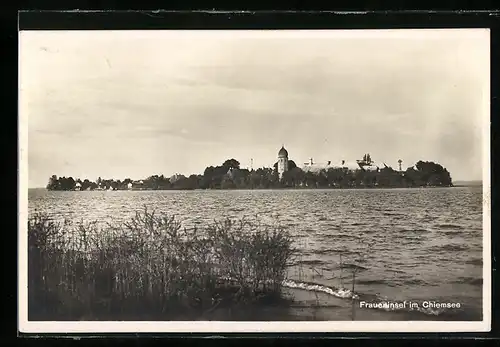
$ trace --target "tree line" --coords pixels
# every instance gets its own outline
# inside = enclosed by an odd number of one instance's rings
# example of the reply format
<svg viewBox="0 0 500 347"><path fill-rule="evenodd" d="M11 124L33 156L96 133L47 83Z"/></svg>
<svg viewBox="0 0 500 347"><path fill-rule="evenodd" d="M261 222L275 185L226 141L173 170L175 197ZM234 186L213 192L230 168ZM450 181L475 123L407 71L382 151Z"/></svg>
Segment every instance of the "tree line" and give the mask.
<svg viewBox="0 0 500 347"><path fill-rule="evenodd" d="M452 186L452 180L449 172L439 164L427 161L418 161L415 166L402 171L397 171L388 166L375 171L366 171L361 166L359 170L350 170L343 168L328 168L313 172L301 169L290 159L289 168L280 180L276 162L273 167L266 167L250 170L240 167L240 163L234 159L229 159L220 165L207 167L201 175L193 174L189 176L177 175L168 178L163 175L154 175L139 181L134 181L129 178L123 180L103 179L99 178L94 182L87 179L81 180L77 178L51 176L46 189L51 190L84 190L108 189L117 190L137 189L142 190L170 190L219 189L264 189L287 188L358 188L369 187L392 188L438 186L445 187Z"/></svg>

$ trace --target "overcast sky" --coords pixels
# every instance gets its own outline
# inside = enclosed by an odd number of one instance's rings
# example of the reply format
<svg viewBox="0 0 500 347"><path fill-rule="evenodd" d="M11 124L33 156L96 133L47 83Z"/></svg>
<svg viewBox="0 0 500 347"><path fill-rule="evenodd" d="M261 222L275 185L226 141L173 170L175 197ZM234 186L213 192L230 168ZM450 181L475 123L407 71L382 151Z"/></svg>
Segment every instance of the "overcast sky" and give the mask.
<svg viewBox="0 0 500 347"><path fill-rule="evenodd" d="M360 159L364 153L370 153L373 160L397 167L397 160L402 158L404 168L421 159L436 161L450 170L453 180L473 180L482 178L482 125L490 110L484 99L489 93L489 32L485 30L444 30L412 31L391 31L272 32L100 31L21 32L20 37L20 111L22 119L28 119L28 166L30 187L44 187L52 174L84 178L140 179L154 174L201 173L208 165L219 165L227 158L235 158L246 168L253 157L254 168L273 165L282 144L287 148L291 159L300 164L312 157L316 162Z"/></svg>

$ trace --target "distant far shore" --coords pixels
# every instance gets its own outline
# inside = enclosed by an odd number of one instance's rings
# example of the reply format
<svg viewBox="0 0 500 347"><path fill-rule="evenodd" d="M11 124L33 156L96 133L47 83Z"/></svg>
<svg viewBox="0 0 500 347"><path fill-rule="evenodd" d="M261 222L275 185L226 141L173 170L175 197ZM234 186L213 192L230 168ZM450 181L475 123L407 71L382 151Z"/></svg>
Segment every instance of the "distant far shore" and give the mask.
<svg viewBox="0 0 500 347"><path fill-rule="evenodd" d="M387 166L382 168L372 165L368 153L362 161L358 163L358 168L340 167L314 168L312 164L301 169L288 160L288 168L280 171L277 162L273 168L245 169L240 168L240 163L234 159L228 159L220 166L211 166L206 168L202 174L194 174L187 176L177 174L167 178L163 174L150 176L146 179L134 180L127 178L123 180L117 179L103 179L99 177L95 182L88 179L84 179L53 175L49 179L47 190L65 191L110 190L166 190L229 189L286 189L323 188L327 189L374 188L443 187L453 186L453 181L447 169L437 163L425 161L419 161L413 166L406 169L395 170Z"/></svg>
<svg viewBox="0 0 500 347"><path fill-rule="evenodd" d="M453 185L456 187L465 187L478 186L482 186L483 184L483 182L479 180L480 181L459 181L453 182Z"/></svg>
<svg viewBox="0 0 500 347"><path fill-rule="evenodd" d="M298 190L296 191L305 190L367 190L410 189L421 189L444 188L478 187L482 186L481 182L477 183L469 183L471 184L464 183L454 184L447 186L419 186L397 187L379 187L375 186L347 187L318 187L320 188L312 187L286 187L278 188L274 187L266 188L211 188L199 189L201 188L193 189L147 189L149 188L137 189L134 188L130 189L102 190L86 190L80 192L99 191L107 192L105 191L230 191L269 190L274 190L278 191L285 190ZM62 190L51 190L44 187L32 187L28 190L64 191Z"/></svg>

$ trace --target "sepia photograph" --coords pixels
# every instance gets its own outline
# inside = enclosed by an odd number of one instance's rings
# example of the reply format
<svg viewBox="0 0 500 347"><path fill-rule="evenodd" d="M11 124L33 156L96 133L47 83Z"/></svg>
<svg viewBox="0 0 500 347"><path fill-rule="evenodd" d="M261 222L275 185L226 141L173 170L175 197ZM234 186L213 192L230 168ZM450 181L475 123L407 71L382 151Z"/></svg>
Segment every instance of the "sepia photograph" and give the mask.
<svg viewBox="0 0 500 347"><path fill-rule="evenodd" d="M488 29L402 29L394 30L130 30L19 31L19 329L26 332L221 332L488 331L491 317L490 204L490 37Z"/></svg>

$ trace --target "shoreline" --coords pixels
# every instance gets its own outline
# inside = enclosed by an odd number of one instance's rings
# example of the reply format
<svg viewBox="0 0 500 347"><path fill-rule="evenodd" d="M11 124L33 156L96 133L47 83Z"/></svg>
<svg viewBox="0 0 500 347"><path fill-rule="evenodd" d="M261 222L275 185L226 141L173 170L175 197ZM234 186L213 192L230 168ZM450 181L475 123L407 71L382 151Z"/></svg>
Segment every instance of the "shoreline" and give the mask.
<svg viewBox="0 0 500 347"><path fill-rule="evenodd" d="M127 189L105 190L51 190L42 187L38 188L28 188L28 190L40 190L64 192L104 192L127 191L177 191L270 191L293 190L299 191L302 190L369 190L414 189L426 189L449 188L463 188L482 187L482 185L454 185L450 186L429 186L407 187L348 187L344 188L330 187L320 187L316 188L308 187L299 188L301 187L267 188L218 188L196 189Z"/></svg>

